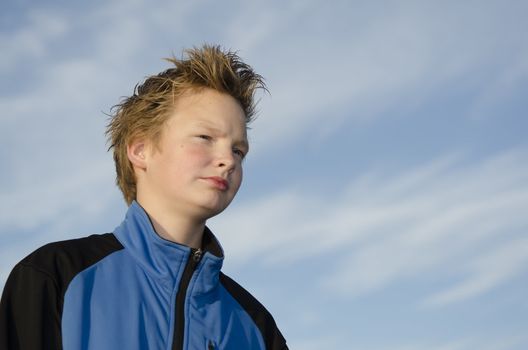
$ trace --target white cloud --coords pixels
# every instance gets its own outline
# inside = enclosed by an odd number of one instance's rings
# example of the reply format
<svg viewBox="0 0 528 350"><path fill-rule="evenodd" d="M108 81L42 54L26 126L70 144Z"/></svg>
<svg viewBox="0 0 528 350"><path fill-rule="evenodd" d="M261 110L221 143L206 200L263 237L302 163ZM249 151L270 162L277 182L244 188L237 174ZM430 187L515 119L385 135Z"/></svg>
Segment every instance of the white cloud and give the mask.
<svg viewBox="0 0 528 350"><path fill-rule="evenodd" d="M461 267L470 277L446 290L437 293L427 298L423 303L428 306L440 306L451 303L461 301L482 293L519 275L526 272L528 264L528 239L524 238L514 239L496 248L492 251L477 258L466 265Z"/></svg>
<svg viewBox="0 0 528 350"><path fill-rule="evenodd" d="M456 266L468 266L465 280L453 290L435 300L445 303L458 301L465 297L476 296L512 279L525 271L526 247L517 239L528 224L525 213L528 202L528 167L523 161L526 157L526 150L517 150L498 155L477 163L463 164L464 158L446 157L401 174L354 181L349 185L350 190L337 198L284 191L230 209L230 213L213 221L213 226L220 234L232 261L240 265L251 256L259 256L264 263L281 265L329 254L336 257L337 264L320 283L330 293L350 297L364 294L410 278L420 280L421 274L439 273L450 278L459 278ZM507 241L502 248L494 243L498 237ZM482 278L487 272L495 277ZM486 248L476 250L475 246ZM517 245L517 250L509 251Z"/></svg>
<svg viewBox="0 0 528 350"><path fill-rule="evenodd" d="M0 193L3 199L0 203L0 221L3 227L12 230L31 230L37 228L43 223L54 218L61 221L73 219L71 217L65 218L61 217L62 212L71 210L72 206L78 209L83 206L85 210L80 210L79 215L91 210L100 205L94 203L103 203L108 200L109 193L99 189L112 187L113 181L112 167L110 163L97 164L89 163L83 167L76 170L69 179L57 178L52 181L47 179L46 183L37 180L23 188L18 188L14 190L2 189ZM101 202L85 201L97 191L101 198ZM6 231L0 235L8 235Z"/></svg>
<svg viewBox="0 0 528 350"><path fill-rule="evenodd" d="M271 98L262 99L262 117L256 121L254 132L256 151L278 149L302 135L309 134L313 137L336 130L346 117L348 123L380 118L393 118L392 110L412 112L414 108L457 90L466 95L465 103L477 114L502 103L526 81L525 56L526 43L520 32L509 23L502 23L499 19L515 16L515 7L489 5L479 7L478 12L471 4L434 4L430 2L412 2L405 5L385 3L383 12L376 6L340 3L330 8L306 6L300 11L274 17L275 22L267 34L258 36L262 43L257 48L266 49L273 39L263 40L262 37L282 38L274 42L273 50L253 56L270 84Z"/></svg>
<svg viewBox="0 0 528 350"><path fill-rule="evenodd" d="M479 335L472 337L467 337L450 341L441 341L435 342L431 341L425 342L410 342L404 345L392 344L387 347L376 348L376 350L421 350L425 349L430 350L472 350L476 349L483 350L517 350L526 342L527 338L523 335L518 335L505 337L497 341L493 339L489 339L488 336Z"/></svg>
<svg viewBox="0 0 528 350"><path fill-rule="evenodd" d="M99 164L93 163L88 163L72 172L68 178L58 177L54 179L36 179L22 188L18 187L14 189L0 188L0 225L2 229L0 233L0 254L1 258L0 271L0 287L14 264L42 244L58 240L74 238L92 233L85 225L90 224L92 229L97 221L119 208L120 199L117 190L113 185L112 164L103 162ZM113 226L106 229L111 230Z"/></svg>
<svg viewBox="0 0 528 350"><path fill-rule="evenodd" d="M2 55L0 55L0 72L6 72L12 69L23 59L29 59L37 61L42 59L50 54L50 43L64 36L68 31L70 27L64 17L59 15L41 11L30 10L25 19L28 24L20 28L13 33L0 33L0 47L2 47Z"/></svg>
<svg viewBox="0 0 528 350"><path fill-rule="evenodd" d="M505 47L514 53L518 37L509 26L496 27L487 40L476 40L497 12L508 13L514 9L487 7L475 12L471 5L457 5L457 12L448 5L413 5L393 7L388 3L385 12L374 6L357 6L340 2L338 13L315 2L291 3L287 11L280 5L262 7L241 2L218 36L237 44L267 70L272 94L256 129L257 148L268 149L281 146L310 129L320 133L321 120L330 129L339 124L339 114L334 109L352 105L353 117L377 116L403 102L411 108L440 85L457 81L496 61L517 63L497 67L495 84L484 91L480 101L498 101L523 80L527 69L518 55L509 59L496 54L496 47ZM344 247L355 253L345 258L346 266L352 266L340 283L345 293L360 293L382 287L393 280L432 268L449 257L462 255L468 242L479 242L497 234L499 227L525 223L519 209L526 204L526 188L521 185L526 178L526 167L521 162L523 155L510 154L478 165L461 168L456 159L442 159L392 178L370 175L348 184L349 190L339 198L332 199L288 191L273 195L234 211L235 222L224 227L239 227L229 243L239 262L255 252L275 252L266 261L271 264L278 261L296 261ZM83 154L79 148L63 153L68 142L75 144L75 134L63 135L56 130L58 125L69 125L80 130L102 130L102 123L87 122L93 116L83 113L72 118L71 113L91 108L100 111L109 95L129 83L113 71L129 64L130 72L138 62L132 59L149 47L146 43L166 31L177 39L192 32L192 23L208 7L206 3L185 6L166 3L158 8L145 1L127 2L115 1L102 8L88 10L79 18L66 13L34 10L28 15L29 23L8 36L3 33L0 42L7 49L0 64L2 70L13 69L23 57L39 62L40 81L35 81L25 94L0 98L3 128L0 133L14 151L7 160L16 183L38 193L30 184L35 167L52 167L53 171L42 170L39 175L42 183L75 186L87 180L95 189L101 182L88 180L79 172L65 174L79 178L66 179L55 171L63 166L63 159L49 160L45 154L68 154L69 167L83 169L84 160L73 155ZM72 36L87 43L94 49L83 57L55 58L50 51L51 44ZM26 191L10 192L3 188L2 193L16 202L27 201ZM16 212L2 218L9 225L26 224ZM24 146L17 131L22 129L32 142ZM459 248L449 246L447 241L457 236L463 245ZM442 35L447 25L460 36ZM35 223L51 213L35 213ZM390 264L376 263L377 256L383 256ZM281 244L289 245L289 249L276 249ZM255 246L255 237L260 237L259 246ZM446 252L435 247L446 245ZM336 283L331 277L326 283Z"/></svg>
<svg viewBox="0 0 528 350"><path fill-rule="evenodd" d="M298 340L288 341L288 345L290 349L316 350L325 349L336 349L343 348L343 346L350 345L346 339L342 339L342 336L338 335L319 336L315 336L308 334L302 338L304 339Z"/></svg>
<svg viewBox="0 0 528 350"><path fill-rule="evenodd" d="M516 350L521 349L528 339L524 334L517 334L503 335L497 338L492 338L488 335L481 334L452 339L432 340L421 341L416 339L403 340L399 339L388 342L387 345L377 346L371 344L377 343L386 343L381 339L376 339L361 343L358 338L354 330L350 330L350 334L339 334L341 333L312 335L305 336L298 340L296 339L289 343L290 348L307 349L342 349L340 348L353 349L390 350L471 350L477 349L482 350ZM417 334L414 338L421 338Z"/></svg>
<svg viewBox="0 0 528 350"><path fill-rule="evenodd" d="M503 58L493 50L507 38L511 52L519 40L508 25L501 29L505 33L489 36L487 40L476 40L497 11L508 13L507 9L486 7L475 13L472 6L457 5L455 13L449 4L441 6L417 3L405 6L386 4L384 12L374 6L340 3L337 9L323 8L316 2L308 3L292 2L286 6L277 4L264 6L238 2L239 11L228 11L229 18L216 37L225 39L228 45L237 45L243 56L251 58L251 62L263 69L258 71L268 78L272 97L263 99L261 109L265 116L257 120L254 131L255 151L270 150L290 142L309 130L313 134L333 132L342 122L342 109L350 110L347 118L391 117L390 110L394 108L411 109L438 92L437 86L456 84L460 80L471 81L471 73ZM85 91L83 102L100 110L107 107L108 96L116 96L115 90L129 93L136 79L130 80L116 74L137 71L136 78L148 74L131 66L139 64L135 57L150 57L145 48L160 45L177 45L194 37L192 30L209 8L206 2L185 5L168 2L156 7L145 1L126 2L114 1L101 8L87 9L80 19L66 11L55 13L43 10L33 11L35 19L12 35L2 37L3 46L14 47L7 56L11 67L32 52L48 51L51 43L69 35L83 41L89 49L84 57L61 60L48 55L39 64L42 72L64 71L68 66L76 69L54 88L57 78L46 73L29 96L12 96L0 102L7 112L1 118L35 114L35 106L44 107L44 111L57 111L45 106L59 106L62 97ZM516 62L517 70L512 70L511 64L498 65L496 75L505 77L489 84L475 103L475 113L502 100L523 81L516 72L525 70L519 62L526 61L513 54L509 61ZM150 58L156 60L181 47L172 46ZM337 32L335 26L346 19L347 25L340 27L343 32ZM457 30L458 35L446 36L446 26L450 26L448 32ZM32 40L20 40L18 36L30 36ZM196 35L197 45L204 40ZM175 42L164 42L171 36ZM39 42L40 49L32 48Z"/></svg>

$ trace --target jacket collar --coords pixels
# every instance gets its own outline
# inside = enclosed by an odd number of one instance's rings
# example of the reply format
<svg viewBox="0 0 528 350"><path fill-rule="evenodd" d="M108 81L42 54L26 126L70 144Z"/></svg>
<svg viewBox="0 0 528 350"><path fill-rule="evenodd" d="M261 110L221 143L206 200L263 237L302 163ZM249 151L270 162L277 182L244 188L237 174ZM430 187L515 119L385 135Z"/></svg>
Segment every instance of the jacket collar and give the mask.
<svg viewBox="0 0 528 350"><path fill-rule="evenodd" d="M178 282L191 255L191 247L175 243L164 239L156 233L146 211L134 200L126 213L124 221L114 230L114 234L127 251L142 267L149 274L156 278L165 280L171 284ZM205 226L202 243L203 256L198 268L199 275L198 279L206 279L198 282L206 289L210 283L217 283L218 277L224 258L223 250L217 239L209 229Z"/></svg>

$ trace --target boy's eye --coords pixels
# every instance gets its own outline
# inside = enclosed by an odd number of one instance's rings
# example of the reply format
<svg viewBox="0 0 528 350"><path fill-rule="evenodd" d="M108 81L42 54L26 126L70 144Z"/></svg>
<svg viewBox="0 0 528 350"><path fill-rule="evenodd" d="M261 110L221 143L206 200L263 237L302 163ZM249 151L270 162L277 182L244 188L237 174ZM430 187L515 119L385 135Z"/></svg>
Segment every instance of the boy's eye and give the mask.
<svg viewBox="0 0 528 350"><path fill-rule="evenodd" d="M212 137L208 135L198 135L197 137L205 140L209 140L208 141L212 139Z"/></svg>
<svg viewBox="0 0 528 350"><path fill-rule="evenodd" d="M238 155L241 159L244 159L245 155L246 154L242 151L238 149L234 149L233 152Z"/></svg>

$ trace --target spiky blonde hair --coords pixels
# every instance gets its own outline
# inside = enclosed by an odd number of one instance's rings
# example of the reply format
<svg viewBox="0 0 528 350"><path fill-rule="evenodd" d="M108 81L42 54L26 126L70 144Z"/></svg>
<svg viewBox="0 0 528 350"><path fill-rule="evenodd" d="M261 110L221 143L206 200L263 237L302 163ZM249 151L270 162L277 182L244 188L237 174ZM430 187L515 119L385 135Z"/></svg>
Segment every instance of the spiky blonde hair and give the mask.
<svg viewBox="0 0 528 350"><path fill-rule="evenodd" d="M229 95L239 102L245 114L246 120L246 125L251 122L255 114L255 103L254 99L255 91L260 88L267 90L262 77L240 59L236 52L226 51L219 46L203 45L202 47L185 50L182 59L173 57L166 60L175 66L155 75L147 77L143 83L136 85L133 95L125 98L111 109L110 121L107 126L106 135L113 153L116 170L116 183L122 192L125 200L129 206L136 197L136 179L133 167L127 156L127 146L139 138L143 138L157 142L164 124L172 112L176 99L186 92L209 88Z"/></svg>

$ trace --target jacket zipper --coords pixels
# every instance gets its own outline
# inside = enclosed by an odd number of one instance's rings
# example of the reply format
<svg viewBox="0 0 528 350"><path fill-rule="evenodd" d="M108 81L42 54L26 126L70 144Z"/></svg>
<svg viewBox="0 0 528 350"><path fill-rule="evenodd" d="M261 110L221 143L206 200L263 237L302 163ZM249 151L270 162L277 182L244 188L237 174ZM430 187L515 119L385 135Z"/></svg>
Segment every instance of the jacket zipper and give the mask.
<svg viewBox="0 0 528 350"><path fill-rule="evenodd" d="M183 350L184 339L185 314L185 310L184 310L187 291L188 286L195 270L201 260L203 253L201 249L192 248L190 256L182 275L176 297L175 310L175 326L173 338L173 343L172 350Z"/></svg>

